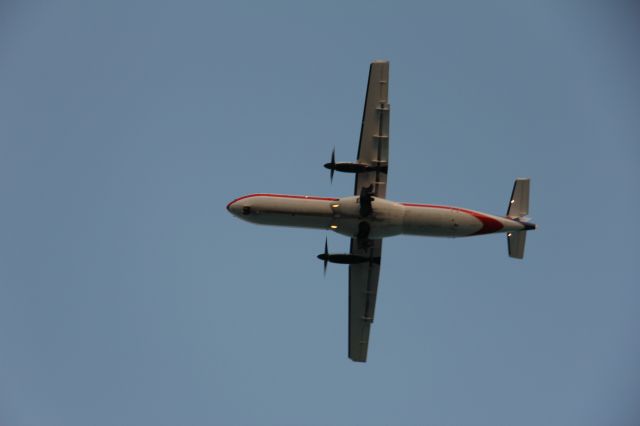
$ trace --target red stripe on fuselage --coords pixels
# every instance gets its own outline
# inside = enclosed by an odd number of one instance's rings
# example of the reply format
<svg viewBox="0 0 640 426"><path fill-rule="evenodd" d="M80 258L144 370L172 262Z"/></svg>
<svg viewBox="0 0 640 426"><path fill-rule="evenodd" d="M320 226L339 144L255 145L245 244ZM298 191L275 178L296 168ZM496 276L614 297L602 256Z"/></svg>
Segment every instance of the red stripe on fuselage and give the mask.
<svg viewBox="0 0 640 426"><path fill-rule="evenodd" d="M481 221L482 225L481 229L472 235L478 235L496 232L503 228L503 224L499 221L493 218L478 212L461 208L455 207L446 206L438 205L420 204L410 203L401 203L402 205L412 207L421 207L441 209L447 209L461 212L472 216Z"/></svg>
<svg viewBox="0 0 640 426"><path fill-rule="evenodd" d="M257 194L252 194L240 197L234 200L227 205L227 209L233 204L241 200L249 198L258 197L286 198L291 199L303 199L325 201L337 201L337 198L323 197L308 196L300 195L274 194L264 193L259 193Z"/></svg>

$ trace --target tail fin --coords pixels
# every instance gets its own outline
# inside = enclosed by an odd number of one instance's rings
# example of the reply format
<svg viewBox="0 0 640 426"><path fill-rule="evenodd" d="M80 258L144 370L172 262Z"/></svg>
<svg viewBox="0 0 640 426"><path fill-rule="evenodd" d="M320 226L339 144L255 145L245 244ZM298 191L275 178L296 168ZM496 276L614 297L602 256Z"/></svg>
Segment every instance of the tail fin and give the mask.
<svg viewBox="0 0 640 426"><path fill-rule="evenodd" d="M529 202L530 182L530 178L517 178L514 184L507 212L507 218L518 220L529 214ZM526 234L527 229L507 233L508 245L508 252L510 257L521 259L524 257L524 253L526 238ZM533 224L531 229L536 229Z"/></svg>
<svg viewBox="0 0 640 426"><path fill-rule="evenodd" d="M530 178L517 178L514 183L514 184L506 216L512 219L517 219L527 215L529 210L529 200Z"/></svg>

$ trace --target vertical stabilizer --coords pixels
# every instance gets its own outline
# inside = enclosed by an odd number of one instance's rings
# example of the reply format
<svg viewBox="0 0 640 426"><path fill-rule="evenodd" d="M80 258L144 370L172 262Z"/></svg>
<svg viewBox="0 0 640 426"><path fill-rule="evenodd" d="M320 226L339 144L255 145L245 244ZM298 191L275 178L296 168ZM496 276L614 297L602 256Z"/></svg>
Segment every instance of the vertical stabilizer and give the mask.
<svg viewBox="0 0 640 426"><path fill-rule="evenodd" d="M507 212L507 217L517 221L524 225L524 230L507 232L508 248L509 257L520 259L524 258L524 253L526 238L526 232L531 229L536 229L535 225L528 222L527 216L529 212L530 178L516 178L514 184Z"/></svg>
<svg viewBox="0 0 640 426"><path fill-rule="evenodd" d="M515 219L525 216L529 213L529 198L530 178L517 178L514 184L507 212L507 217Z"/></svg>

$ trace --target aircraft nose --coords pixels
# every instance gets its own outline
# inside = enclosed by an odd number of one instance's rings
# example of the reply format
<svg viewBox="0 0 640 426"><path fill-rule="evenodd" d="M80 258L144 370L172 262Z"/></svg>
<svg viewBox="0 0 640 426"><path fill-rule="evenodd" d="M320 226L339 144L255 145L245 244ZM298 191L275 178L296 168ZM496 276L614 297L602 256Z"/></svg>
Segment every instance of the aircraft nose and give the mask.
<svg viewBox="0 0 640 426"><path fill-rule="evenodd" d="M240 206L238 205L237 200L235 200L228 203L227 207L226 207L229 212L234 215L238 215L239 213Z"/></svg>
<svg viewBox="0 0 640 426"><path fill-rule="evenodd" d="M249 219L249 216L253 213L252 211L251 202L247 202L246 198L249 198L253 196L245 196L243 197L237 198L229 203L226 208L233 215L243 219Z"/></svg>

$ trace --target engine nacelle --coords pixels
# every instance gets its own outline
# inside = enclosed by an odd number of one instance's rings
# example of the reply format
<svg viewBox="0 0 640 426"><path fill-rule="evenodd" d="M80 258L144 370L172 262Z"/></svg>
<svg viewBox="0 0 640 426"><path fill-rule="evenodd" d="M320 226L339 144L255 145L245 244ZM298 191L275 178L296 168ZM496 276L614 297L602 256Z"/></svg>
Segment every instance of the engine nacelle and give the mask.
<svg viewBox="0 0 640 426"><path fill-rule="evenodd" d="M379 171L387 173L388 169L388 165L386 163L377 165L370 165L361 163L353 162L331 162L324 164L324 167L328 169L346 173L357 173L373 171Z"/></svg>
<svg viewBox="0 0 640 426"><path fill-rule="evenodd" d="M325 253L317 256L320 260L331 263L342 264L358 264L362 263L371 262L379 264L380 262L380 257L371 257L349 254L333 254Z"/></svg>

